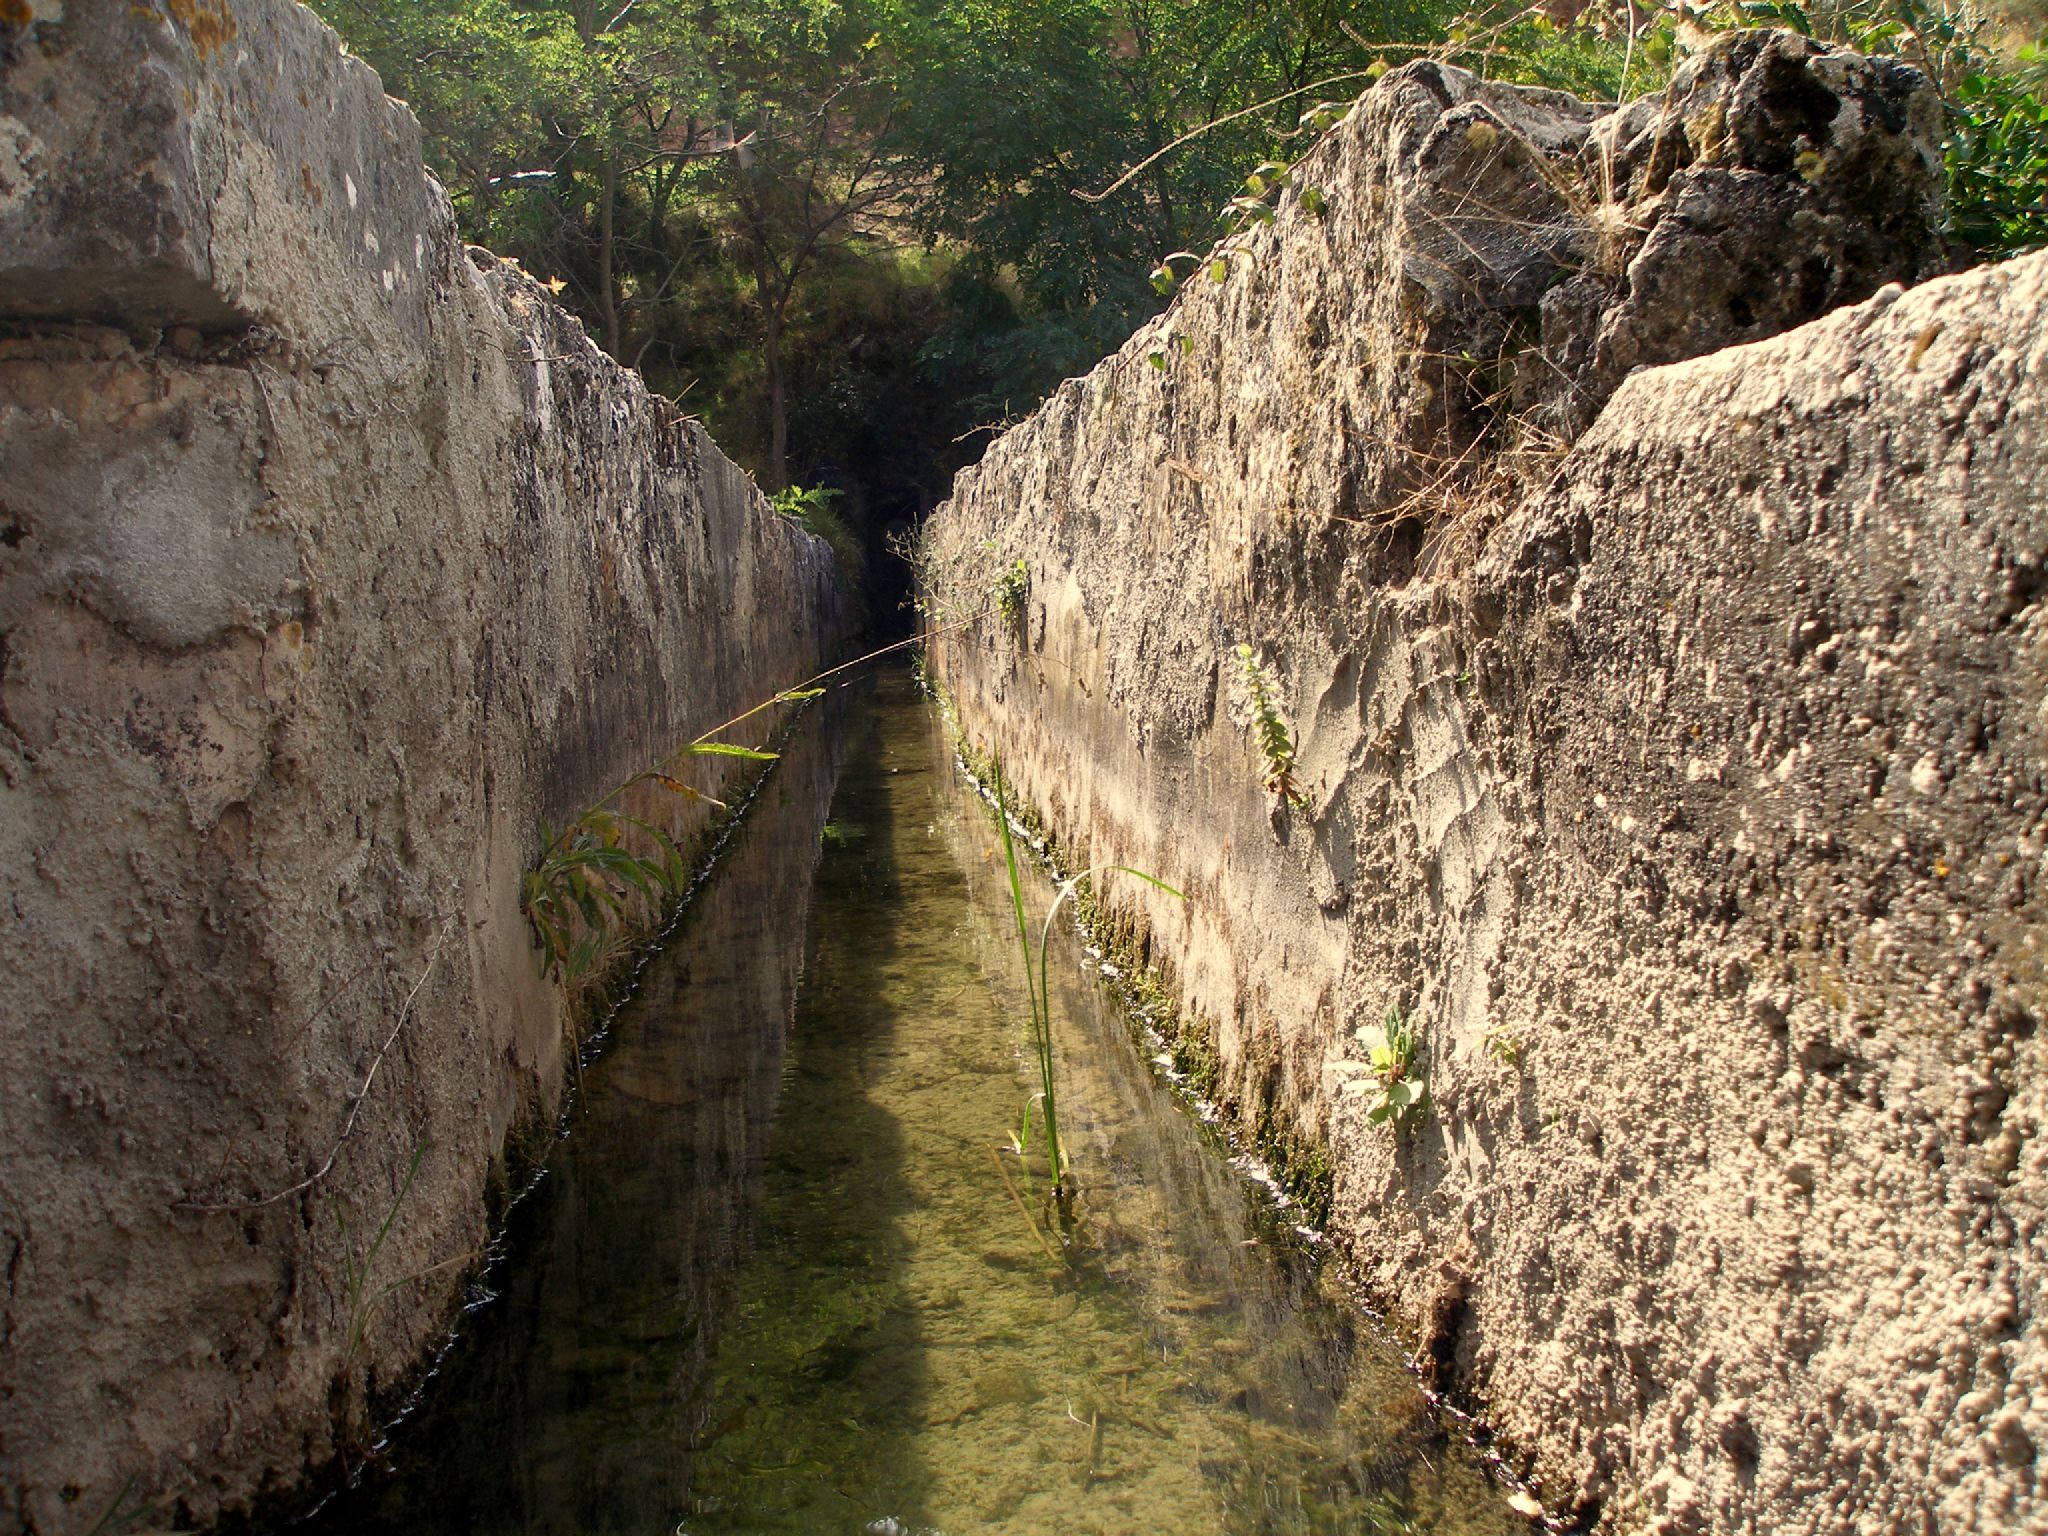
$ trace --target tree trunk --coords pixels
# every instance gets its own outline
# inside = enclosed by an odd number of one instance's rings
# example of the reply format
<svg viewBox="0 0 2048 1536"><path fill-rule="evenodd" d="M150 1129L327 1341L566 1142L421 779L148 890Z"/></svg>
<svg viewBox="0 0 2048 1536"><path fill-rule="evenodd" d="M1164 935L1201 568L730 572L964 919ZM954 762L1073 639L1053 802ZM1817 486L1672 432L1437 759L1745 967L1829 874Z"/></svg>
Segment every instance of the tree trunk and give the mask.
<svg viewBox="0 0 2048 1536"><path fill-rule="evenodd" d="M772 295L770 283L762 281L759 286L764 321L763 344L769 432L765 470L766 488L771 494L788 486L787 441L788 431L786 385L782 361L783 303Z"/></svg>
<svg viewBox="0 0 2048 1536"><path fill-rule="evenodd" d="M1165 248L1169 250L1178 249L1183 243L1166 169L1163 160L1153 169L1152 180L1163 229ZM1167 143L1166 134L1148 112L1145 123L1146 133L1156 151Z"/></svg>
<svg viewBox="0 0 2048 1536"><path fill-rule="evenodd" d="M603 162L599 208L598 294L604 349L615 359L621 356L621 331L615 283L615 220L618 180L618 159L616 153L608 153Z"/></svg>

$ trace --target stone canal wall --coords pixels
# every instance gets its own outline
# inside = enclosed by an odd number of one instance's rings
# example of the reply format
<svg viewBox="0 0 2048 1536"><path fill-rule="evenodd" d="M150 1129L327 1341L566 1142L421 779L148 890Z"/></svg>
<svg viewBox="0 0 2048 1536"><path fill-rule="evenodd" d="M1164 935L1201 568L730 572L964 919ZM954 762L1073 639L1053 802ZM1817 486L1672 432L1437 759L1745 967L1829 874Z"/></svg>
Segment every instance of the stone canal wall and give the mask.
<svg viewBox="0 0 2048 1536"><path fill-rule="evenodd" d="M991 750L1076 863L1129 863L1185 890L1186 906L1130 884L1105 891L1114 921L1182 1005L1175 1050L1241 1131L1329 1195L1331 1236L1413 1325L1425 1368L1478 1400L1555 1510L1637 1532L2030 1530L2044 1520L2036 1448L2048 1442L2042 1056L2048 525L2048 256L1937 278L1934 103L1912 73L1779 35L1745 34L1693 59L1667 94L1615 114L1424 64L1390 74L1300 168L1272 226L1235 237L1154 325L995 444L932 522L922 559L934 664L970 744ZM1372 1030L1409 1026L1428 1105L1399 1124L1373 1123ZM1240 645L1249 647L1296 759L1263 751Z"/></svg>
<svg viewBox="0 0 2048 1536"><path fill-rule="evenodd" d="M673 746L814 671L835 639L839 595L825 547L778 516L706 436L595 347L534 281L458 240L446 198L421 168L417 124L310 13L280 0L67 0L0 27L0 898L9 939L0 966L0 1529L56 1533L204 1524L294 1484L364 1434L368 1401L403 1380L442 1331L485 1237L487 1193L517 1132L551 1123L571 1002L542 972L520 899L542 817L558 825ZM649 807L687 842L706 809L673 796Z"/></svg>

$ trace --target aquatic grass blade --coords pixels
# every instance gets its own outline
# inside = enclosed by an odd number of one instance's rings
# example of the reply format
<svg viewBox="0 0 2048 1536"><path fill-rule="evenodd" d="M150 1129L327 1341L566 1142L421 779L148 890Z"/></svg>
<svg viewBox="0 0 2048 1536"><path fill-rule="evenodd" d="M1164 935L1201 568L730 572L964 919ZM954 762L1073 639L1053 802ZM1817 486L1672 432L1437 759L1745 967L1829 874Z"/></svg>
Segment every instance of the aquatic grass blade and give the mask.
<svg viewBox="0 0 2048 1536"><path fill-rule="evenodd" d="M995 765L991 774L997 804L999 832L1029 998L1033 1043L1041 1080L1040 1118L1046 1145L1051 1184L1056 1195L1061 1190L1066 1166L1059 1138L1049 1013L1049 993L1046 987L1041 944L1039 974L1035 981L1032 972L1033 957L1019 866L1011 830L1007 791L999 763ZM1028 1150L1029 1112L1027 1107L1022 1143Z"/></svg>
<svg viewBox="0 0 2048 1536"><path fill-rule="evenodd" d="M1028 926L1020 870L1011 829L1008 796L999 761L991 761L990 772L1013 917L1016 924L1031 1012L1031 1036L1042 1090L1035 1097L1044 1134L1053 1195L1065 1198L1068 1164L1059 1135L1055 1059L1050 1003L1049 954L1053 928L1062 905L1076 895L1080 883L1099 874L1118 873L1130 875L1180 901L1187 899L1181 891L1154 876L1121 864L1103 864L1062 881L1042 924L1035 957ZM1020 1132L1013 1136L1021 1158L1030 1144L1031 1106L1027 1103Z"/></svg>

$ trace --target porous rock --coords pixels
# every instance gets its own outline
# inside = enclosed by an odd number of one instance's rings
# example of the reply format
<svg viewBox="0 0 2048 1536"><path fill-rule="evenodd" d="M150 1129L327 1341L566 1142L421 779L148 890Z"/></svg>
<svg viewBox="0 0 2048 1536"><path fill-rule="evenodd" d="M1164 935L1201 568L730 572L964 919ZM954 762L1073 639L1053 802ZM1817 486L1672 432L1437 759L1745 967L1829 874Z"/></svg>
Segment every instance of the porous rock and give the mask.
<svg viewBox="0 0 2048 1536"><path fill-rule="evenodd" d="M933 520L922 557L937 680L1078 864L1123 863L1172 882L1188 900L1105 881L1105 921L1165 975L1230 1123L1265 1147L1320 1146L1333 1172L1331 1235L1486 1411L1554 1508L1626 1530L1820 1532L2036 1529L2046 1517L2034 1453L2048 1431L2041 1297L2048 1188L2041 940L2048 837L2043 379L2048 373L2048 256L1902 287L1938 265L1928 100L1910 72L1783 37L1734 36L1689 65L1665 97L1614 116L1428 64L1389 74L1298 173L1323 193L1320 218L1290 197L1220 286L1200 281L1132 344L995 443ZM1400 1126L1370 1124L1365 1040L1393 1008L1418 1029L1431 1107ZM1626 260L1587 264L1597 241L1558 186L1607 144L1629 205ZM1297 745L1298 807L1273 796L1233 647L1252 646ZM1564 310L1577 346L1505 416L1486 405L1558 340ZM1020 623L986 613L994 581L1021 558L1030 584ZM1696 325L1669 318L1685 249L1702 299ZM1726 195L1773 221L1702 215L1694 199ZM1457 1253L1458 1305L1447 1329L1443 1258Z"/></svg>
<svg viewBox="0 0 2048 1536"><path fill-rule="evenodd" d="M420 168L417 125L307 11L274 0L72 0L0 41L0 897L9 932L0 977L0 1529L61 1533L153 1522L186 1530L278 1494L366 1437L369 1411L439 1339L485 1237L486 1194L515 1136L547 1132L559 1098L568 1000L543 977L520 897L543 817L557 826L672 747L806 675L832 641L838 600L828 554L514 268L459 244L446 199ZM659 794L639 808L688 841L705 810Z"/></svg>

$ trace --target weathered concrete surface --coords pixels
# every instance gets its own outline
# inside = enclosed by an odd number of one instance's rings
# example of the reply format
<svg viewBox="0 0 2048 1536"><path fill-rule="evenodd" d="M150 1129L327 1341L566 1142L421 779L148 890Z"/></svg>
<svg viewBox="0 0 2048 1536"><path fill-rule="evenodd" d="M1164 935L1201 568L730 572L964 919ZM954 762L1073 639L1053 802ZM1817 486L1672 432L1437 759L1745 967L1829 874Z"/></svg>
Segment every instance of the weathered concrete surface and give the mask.
<svg viewBox="0 0 2048 1536"><path fill-rule="evenodd" d="M265 0L149 6L70 0L62 20L12 34L0 75L0 884L9 933L0 991L0 1530L84 1532L128 1489L121 1514L164 1500L156 1525L204 1524L298 1478L363 1430L365 1398L400 1379L436 1337L484 1236L486 1189L514 1131L547 1125L563 1066L566 998L543 980L519 900L539 816L560 822L674 745L813 671L832 634L837 597L824 546L773 515L744 476L587 340L532 281L458 242L445 199L419 168L417 127L307 11ZM653 810L688 835L704 812L666 796Z"/></svg>
<svg viewBox="0 0 2048 1536"><path fill-rule="evenodd" d="M1485 323L1487 270L1438 293L1416 274L1461 183L1427 171L1445 146L1551 145L1544 176L1584 146L1571 109L1422 69L1384 81L1303 171L1330 204L1318 222L1291 200L1221 288L1199 280L1153 328L995 445L932 523L925 558L928 598L956 616L986 612L996 578L1022 557L1031 585L1017 626L991 613L933 647L967 735L984 740L1076 857L1144 868L1188 891L1186 906L1128 887L1108 891L1207 1038L1225 1107L1246 1133L1327 1147L1335 1177L1332 1231L1539 1473L1547 1499L1629 1531L1860 1532L2040 1529L2048 1404L2041 1290L2048 1187L2041 1019L2047 527L2048 256L1878 295L1785 335L1629 377L1569 453L1545 452L1516 415L1429 413L1462 377L1470 403L1504 370L1475 346L1466 373L1426 371ZM1433 1110L1400 1131L1367 1124L1356 1033L1394 1007L1419 1026ZM1268 795L1231 646L1257 647L1299 738L1299 811ZM1576 332L1695 349L1631 277ZM1519 290L1511 371L1556 337L1542 296L1576 279ZM1793 274L1803 261L1780 225L1718 227L1733 268L1775 244ZM1867 153L1897 168L1924 148L1910 91ZM1531 220L1495 232L1491 273L1518 272ZM1793 129L1796 181L1831 152ZM1927 229L1906 225L1903 265L1927 260ZM1820 55L1812 78L1839 81L1863 66ZM1571 387L1605 388L1582 349Z"/></svg>

